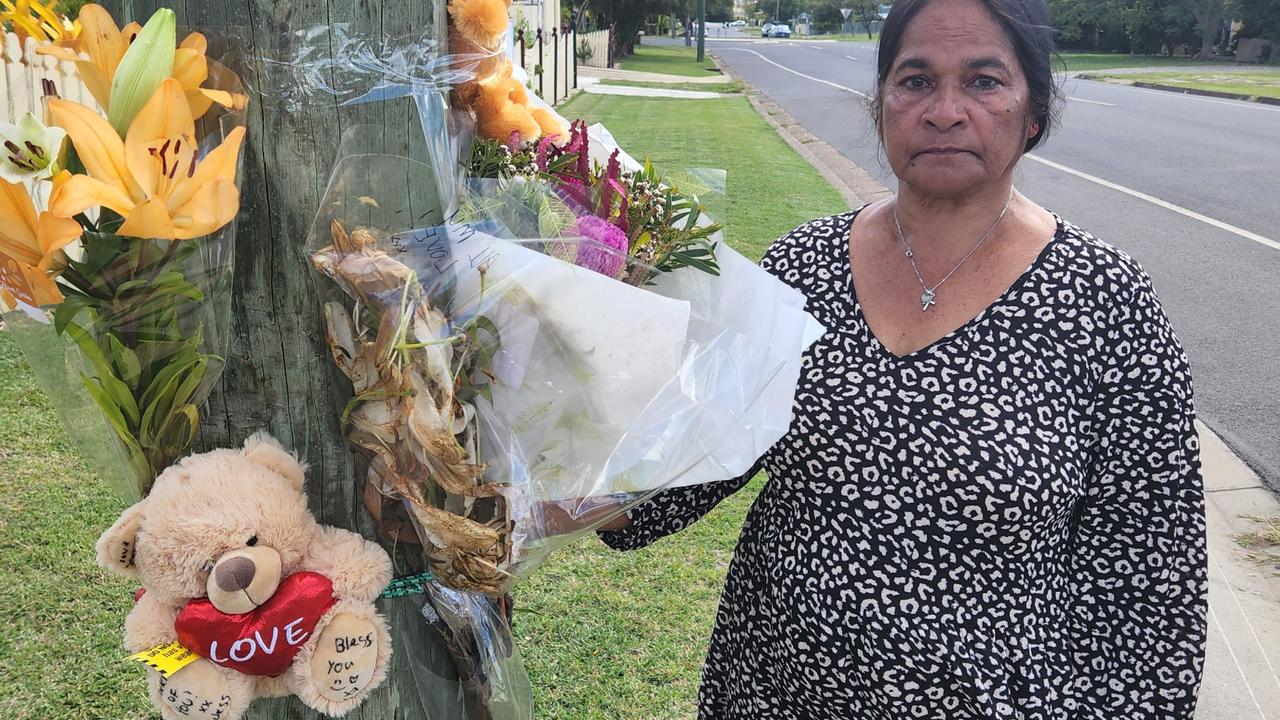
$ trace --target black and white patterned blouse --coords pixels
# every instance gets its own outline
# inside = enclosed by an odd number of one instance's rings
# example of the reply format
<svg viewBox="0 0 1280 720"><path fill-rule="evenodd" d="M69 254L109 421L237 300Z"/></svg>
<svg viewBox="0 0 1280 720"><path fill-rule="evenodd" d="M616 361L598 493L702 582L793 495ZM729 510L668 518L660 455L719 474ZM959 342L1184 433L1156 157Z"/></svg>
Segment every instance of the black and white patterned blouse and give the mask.
<svg viewBox="0 0 1280 720"><path fill-rule="evenodd" d="M1085 720L1176 720L1192 718L1202 670L1207 613L1203 498L1188 363L1144 272L1130 257L1059 219L1055 237L1014 285L978 317L923 350L899 358L872 335L852 292L847 248L854 211L806 223L771 245L761 265L807 296L807 309L830 329L805 355L790 430L746 476L730 481L664 491L631 512L631 528L601 535L612 548L636 549L688 526L764 468L770 479L749 512L727 578L703 674L698 717L719 720L741 718L882 720L999 718Z"/></svg>

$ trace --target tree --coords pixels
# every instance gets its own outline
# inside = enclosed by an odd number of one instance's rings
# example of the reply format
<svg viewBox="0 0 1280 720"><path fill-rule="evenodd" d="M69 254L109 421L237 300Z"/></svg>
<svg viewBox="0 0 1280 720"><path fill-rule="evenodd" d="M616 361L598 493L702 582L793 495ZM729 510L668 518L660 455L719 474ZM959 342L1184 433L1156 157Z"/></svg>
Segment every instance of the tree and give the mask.
<svg viewBox="0 0 1280 720"><path fill-rule="evenodd" d="M1221 31L1224 18L1224 5L1223 0L1182 0L1190 5L1190 9L1194 16L1197 29L1201 36L1201 48L1196 57L1202 59L1213 59L1217 39Z"/></svg>

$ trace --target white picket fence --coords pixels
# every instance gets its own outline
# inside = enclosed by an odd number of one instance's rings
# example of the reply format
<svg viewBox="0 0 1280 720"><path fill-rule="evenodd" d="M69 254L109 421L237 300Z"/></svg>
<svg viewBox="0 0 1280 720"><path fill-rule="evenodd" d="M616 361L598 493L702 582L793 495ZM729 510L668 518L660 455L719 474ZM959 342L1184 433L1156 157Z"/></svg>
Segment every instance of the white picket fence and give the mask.
<svg viewBox="0 0 1280 720"><path fill-rule="evenodd" d="M43 121L44 80L52 81L55 90L60 97L81 103L100 112L100 106L79 78L74 63L35 53L39 43L29 36L24 42L13 32L4 32L0 54L0 121L15 123L28 111ZM34 197L38 208L45 208L51 186L47 183L26 182L27 188Z"/></svg>
<svg viewBox="0 0 1280 720"><path fill-rule="evenodd" d="M585 45L591 48L590 56L580 63L588 67L603 68L608 67L609 57L609 49L610 32L606 30L599 30L591 32L579 34L578 45Z"/></svg>
<svg viewBox="0 0 1280 720"><path fill-rule="evenodd" d="M4 69L0 76L0 109L6 122L16 122L25 112L34 112L39 118L42 114L43 80L52 81L59 96L98 109L97 103L78 77L74 64L48 56L37 55L36 49L39 45L35 39L27 37L24 44L19 36L11 32L3 33L3 45L0 49L0 62Z"/></svg>

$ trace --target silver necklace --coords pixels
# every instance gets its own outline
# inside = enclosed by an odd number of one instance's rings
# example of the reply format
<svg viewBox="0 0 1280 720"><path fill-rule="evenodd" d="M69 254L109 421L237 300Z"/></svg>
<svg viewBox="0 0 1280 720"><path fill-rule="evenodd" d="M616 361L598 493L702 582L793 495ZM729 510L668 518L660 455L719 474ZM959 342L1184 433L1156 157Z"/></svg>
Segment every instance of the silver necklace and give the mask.
<svg viewBox="0 0 1280 720"><path fill-rule="evenodd" d="M923 278L914 259L915 253L904 235L900 222L897 201L893 207L893 217L897 234L899 239L906 249L905 254L910 263L923 291L921 297L922 311L928 311L932 305L936 304L936 292L978 249L990 237L1005 215L1011 203L1013 193L1012 190L1000 214L989 229L960 261L937 283L933 287L929 287Z"/></svg>

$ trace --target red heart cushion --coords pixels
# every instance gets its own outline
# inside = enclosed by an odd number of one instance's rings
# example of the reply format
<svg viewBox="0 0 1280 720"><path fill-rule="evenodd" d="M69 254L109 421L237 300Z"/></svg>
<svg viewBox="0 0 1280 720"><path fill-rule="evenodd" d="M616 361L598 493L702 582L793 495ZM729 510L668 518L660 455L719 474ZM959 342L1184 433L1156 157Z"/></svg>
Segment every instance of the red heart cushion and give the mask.
<svg viewBox="0 0 1280 720"><path fill-rule="evenodd" d="M236 615L227 614L216 609L208 599L190 601L174 622L178 638L183 646L221 666L249 675L277 676L286 670L301 647L310 637L320 619L336 601L332 593L332 582L327 578L314 572L300 572L286 578L272 597L254 611Z"/></svg>

